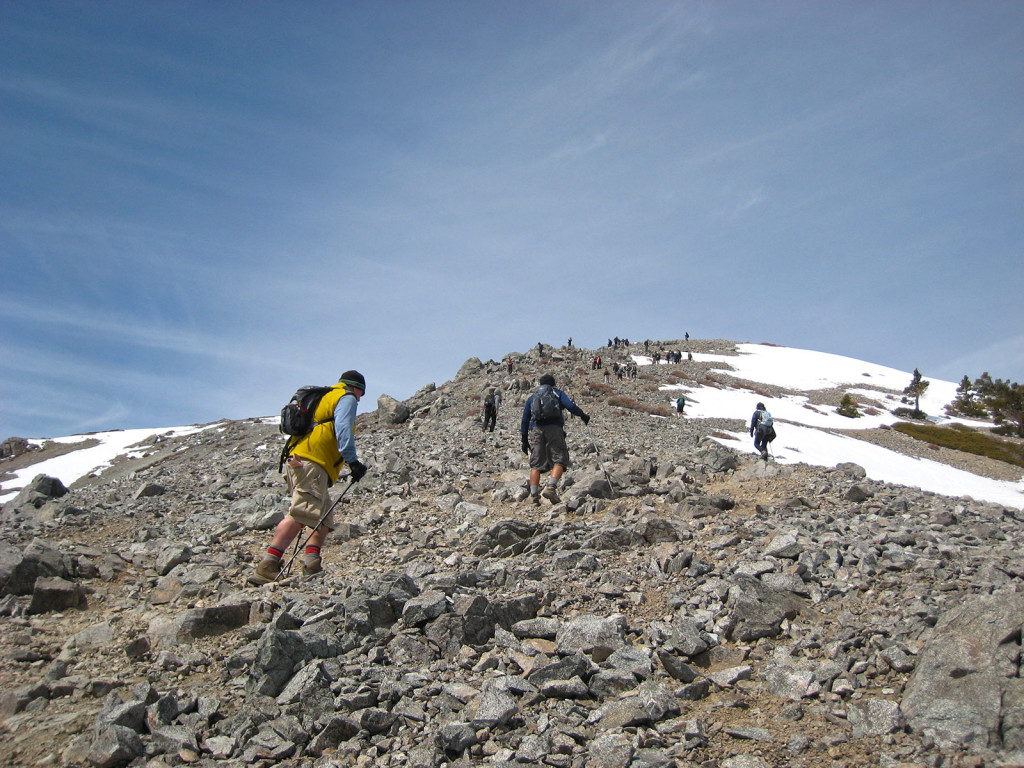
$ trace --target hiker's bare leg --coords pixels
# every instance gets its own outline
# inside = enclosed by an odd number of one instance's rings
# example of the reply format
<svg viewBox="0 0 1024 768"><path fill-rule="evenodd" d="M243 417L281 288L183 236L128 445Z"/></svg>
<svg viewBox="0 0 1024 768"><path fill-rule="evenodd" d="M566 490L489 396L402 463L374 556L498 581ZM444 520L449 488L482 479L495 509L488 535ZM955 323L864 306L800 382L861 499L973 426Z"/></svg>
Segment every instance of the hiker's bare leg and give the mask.
<svg viewBox="0 0 1024 768"><path fill-rule="evenodd" d="M271 547L282 551L286 550L292 541L302 530L304 526L293 518L287 515L278 525L275 530L275 534L271 543Z"/></svg>

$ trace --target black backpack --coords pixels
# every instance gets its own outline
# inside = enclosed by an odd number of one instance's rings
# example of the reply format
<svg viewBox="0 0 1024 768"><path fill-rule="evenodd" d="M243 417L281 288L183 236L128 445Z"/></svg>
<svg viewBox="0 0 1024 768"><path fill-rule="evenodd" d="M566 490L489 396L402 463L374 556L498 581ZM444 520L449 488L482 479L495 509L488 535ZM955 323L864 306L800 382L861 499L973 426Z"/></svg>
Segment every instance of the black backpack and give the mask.
<svg viewBox="0 0 1024 768"><path fill-rule="evenodd" d="M328 386L306 386L297 390L287 405L282 408L279 429L284 434L294 436L303 436L309 433L316 424L314 416L317 407L323 396L333 388Z"/></svg>
<svg viewBox="0 0 1024 768"><path fill-rule="evenodd" d="M531 402L531 416L537 425L555 423L561 420L561 402L558 394L551 385L544 384L538 387Z"/></svg>
<svg viewBox="0 0 1024 768"><path fill-rule="evenodd" d="M298 444L297 439L310 433L316 424L314 417L316 409L324 395L334 388L329 386L307 386L299 389L282 409L279 427L280 432L289 436L282 448L280 456L278 472L282 471L284 463L294 446Z"/></svg>

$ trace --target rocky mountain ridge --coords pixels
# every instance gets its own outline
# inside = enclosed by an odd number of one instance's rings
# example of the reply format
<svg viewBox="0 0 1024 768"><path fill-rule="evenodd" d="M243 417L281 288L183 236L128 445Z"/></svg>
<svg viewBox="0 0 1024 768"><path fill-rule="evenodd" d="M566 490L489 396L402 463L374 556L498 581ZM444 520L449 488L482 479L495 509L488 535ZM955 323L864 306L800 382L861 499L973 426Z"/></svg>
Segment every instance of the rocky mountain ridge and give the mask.
<svg viewBox="0 0 1024 768"><path fill-rule="evenodd" d="M1018 510L868 480L856 464L829 468L761 462L746 445L729 448L709 436L744 429L744 421L678 418L658 388L667 382L712 380L731 387L729 376L694 361L642 369L637 378L607 381L589 366L594 353L611 362L622 351L540 348L499 361L468 360L449 383L426 386L403 403L383 395L356 426L360 457L371 472L339 502L339 525L324 549L325 573L254 589L244 582L288 504L277 468L281 438L272 419L225 422L188 436L163 439L68 489L41 478L0 510L0 628L2 765L95 765L496 766L742 768L769 766L964 766L1024 764L1024 686L1020 686L1023 560L1015 544L1024 523ZM573 461L555 506L524 503L527 469L517 435L522 404L540 373L551 373L594 420L566 424ZM505 391L495 433L481 430L480 395L489 383ZM658 348L729 353L728 340L659 341ZM837 392L816 394L823 404L838 405Z"/></svg>

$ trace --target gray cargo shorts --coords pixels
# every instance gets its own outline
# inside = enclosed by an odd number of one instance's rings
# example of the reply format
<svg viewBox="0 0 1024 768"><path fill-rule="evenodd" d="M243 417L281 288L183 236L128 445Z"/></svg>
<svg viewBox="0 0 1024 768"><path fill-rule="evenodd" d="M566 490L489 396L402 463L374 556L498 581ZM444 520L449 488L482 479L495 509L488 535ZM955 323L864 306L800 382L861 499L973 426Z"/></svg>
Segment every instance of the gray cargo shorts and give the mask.
<svg viewBox="0 0 1024 768"><path fill-rule="evenodd" d="M548 471L556 465L569 468L569 456L564 429L562 424L544 424L530 429L528 433L528 441L530 448L530 454L529 465L531 470Z"/></svg>

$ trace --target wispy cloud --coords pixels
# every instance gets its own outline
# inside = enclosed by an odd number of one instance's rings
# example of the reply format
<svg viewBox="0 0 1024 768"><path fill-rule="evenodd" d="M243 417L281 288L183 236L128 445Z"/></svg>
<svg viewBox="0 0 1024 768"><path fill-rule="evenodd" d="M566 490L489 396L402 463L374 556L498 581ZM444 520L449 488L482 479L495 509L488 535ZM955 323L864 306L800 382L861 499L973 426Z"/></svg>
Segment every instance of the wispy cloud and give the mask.
<svg viewBox="0 0 1024 768"><path fill-rule="evenodd" d="M1014 300L1024 288L1020 256L1024 103L1013 99L1024 5L945 6L942 15L907 6L851 4L824 15L812 5L758 4L743 8L695 3L537 3L529 13L460 1L430 9L383 0L370 4L268 6L257 17L227 3L184 15L160 3L82 5L72 13L50 4L8 4L0 34L0 270L0 341L6 395L45 381L54 400L85 404L68 417L126 418L107 427L152 426L153 412L243 417L273 407L282 392L363 364L370 379L397 397L452 375L467 355L493 356L568 337L593 346L614 335L678 337L685 333L774 341L903 366L907 354L975 372L1024 378ZM748 275L770 274L779 311L769 312ZM1005 343L992 342L993 327L1010 328Z"/></svg>

